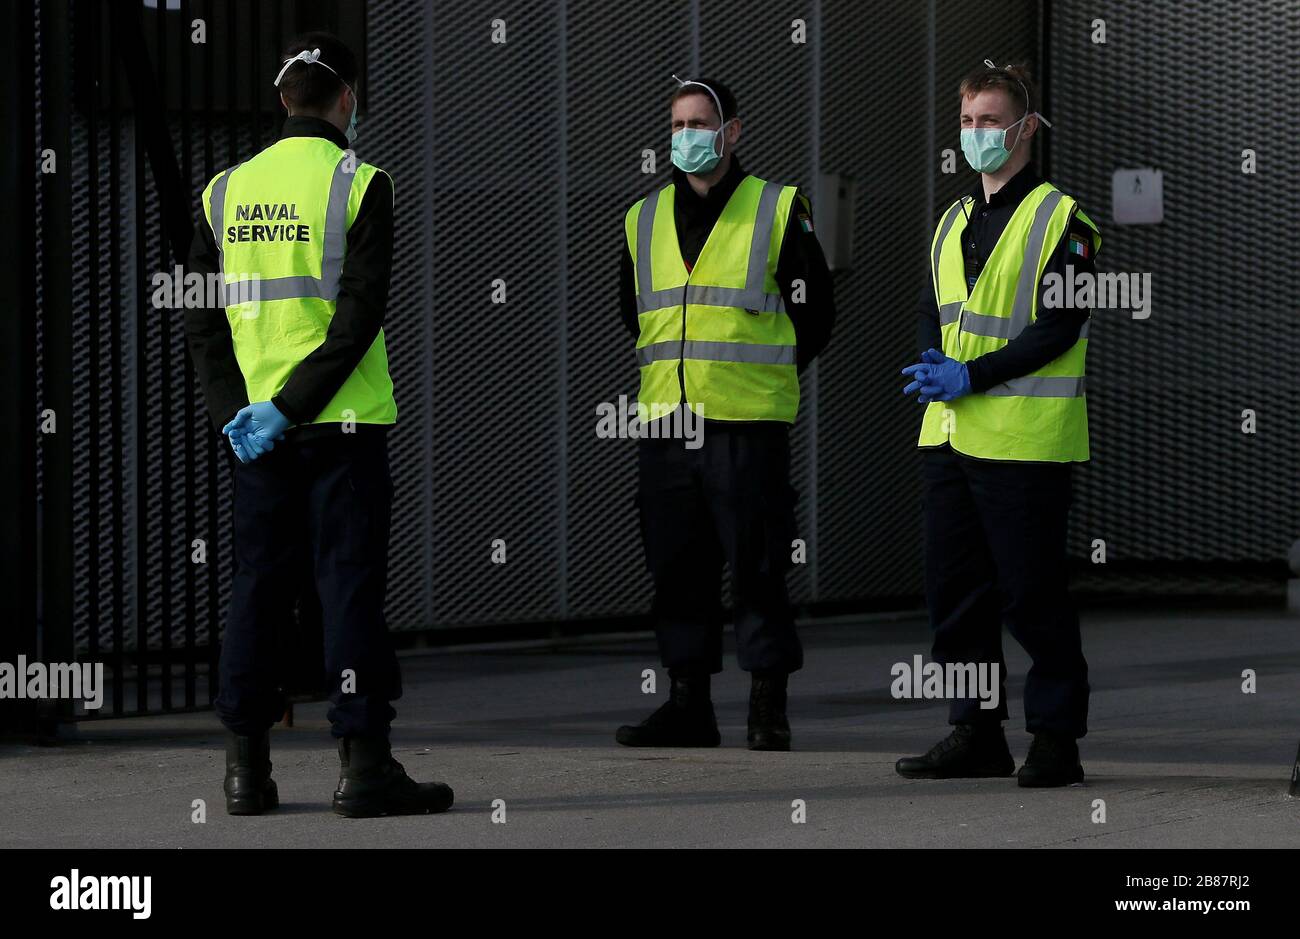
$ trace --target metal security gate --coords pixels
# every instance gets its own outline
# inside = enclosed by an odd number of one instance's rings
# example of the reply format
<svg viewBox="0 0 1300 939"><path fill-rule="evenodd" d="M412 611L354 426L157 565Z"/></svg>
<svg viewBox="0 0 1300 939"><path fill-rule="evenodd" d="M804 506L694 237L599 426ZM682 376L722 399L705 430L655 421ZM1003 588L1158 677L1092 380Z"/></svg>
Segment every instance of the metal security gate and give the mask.
<svg viewBox="0 0 1300 939"><path fill-rule="evenodd" d="M209 424L185 345L182 316L159 275L174 278L186 260L202 187L215 173L274 141L281 121L269 67L288 35L313 27L364 37L364 8L346 3L261 4L231 0L27 2L14 5L12 35L35 51L15 71L17 99L36 101L34 110L21 114L15 139L37 144L22 154L20 178L29 191L35 182L33 254L40 261L32 288L33 335L18 337L27 354L17 365L34 401L22 420L25 440L35 412L41 420L31 468L38 512L21 523L40 548L40 609L14 651L48 662L102 661L109 691L102 708L91 713L67 701L42 703L39 716L51 721L209 707L221 624L230 579L229 470L221 439ZM293 626L310 636L319 628L309 588L303 592L298 623L285 630L283 649L304 677L290 686L315 688L311 652L321 645L293 634Z"/></svg>

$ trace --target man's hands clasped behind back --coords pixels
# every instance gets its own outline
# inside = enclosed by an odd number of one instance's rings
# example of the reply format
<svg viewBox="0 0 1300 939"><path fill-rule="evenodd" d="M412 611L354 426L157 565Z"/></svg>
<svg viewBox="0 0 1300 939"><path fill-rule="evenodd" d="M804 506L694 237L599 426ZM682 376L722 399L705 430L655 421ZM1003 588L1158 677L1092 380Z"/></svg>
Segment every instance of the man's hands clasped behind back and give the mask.
<svg viewBox="0 0 1300 939"><path fill-rule="evenodd" d="M269 400L251 404L241 409L223 429L223 433L229 438L233 452L242 463L249 463L273 449L275 442L282 439L291 422Z"/></svg>

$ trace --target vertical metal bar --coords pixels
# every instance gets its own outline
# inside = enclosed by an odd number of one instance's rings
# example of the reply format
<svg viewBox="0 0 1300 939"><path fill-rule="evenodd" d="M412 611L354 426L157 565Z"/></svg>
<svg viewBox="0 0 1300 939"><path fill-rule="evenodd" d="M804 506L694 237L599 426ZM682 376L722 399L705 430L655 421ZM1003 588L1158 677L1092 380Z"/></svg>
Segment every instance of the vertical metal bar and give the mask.
<svg viewBox="0 0 1300 939"><path fill-rule="evenodd" d="M818 362L814 361L807 370L806 379L810 392L807 412L808 470L808 569L811 601L816 602L819 598L819 501L818 468L819 391ZM822 0L813 0L809 21L811 44L810 161L812 178L811 190L818 193L821 175L822 61Z"/></svg>
<svg viewBox="0 0 1300 939"><path fill-rule="evenodd" d="M88 192L87 206L88 222L88 265L89 269L88 308L89 365L87 446L94 469L89 475L88 504L86 512L89 566L87 581L88 634L87 660L94 663L99 657L100 610L99 519L102 478L98 465L101 458L100 431L100 376L106 373L100 361L101 310L100 305L100 250L99 227L100 222L99 175L99 108L95 89L100 67L100 3L96 0L80 7L88 21L88 36L85 45L90 55L90 80L83 85L86 92L88 141L87 160Z"/></svg>
<svg viewBox="0 0 1300 939"><path fill-rule="evenodd" d="M272 5L272 31L273 45L272 54L275 58L274 61L278 63L279 56L284 47L283 26L284 28L283 2L277 2Z"/></svg>
<svg viewBox="0 0 1300 939"><path fill-rule="evenodd" d="M563 621L569 617L568 580L569 576L568 553L568 412L567 316L556 316L558 364L558 408L562 419L556 422L558 451L557 494L558 498L557 553L557 570L559 616ZM557 217L559 298L567 307L568 221L567 139L568 101L567 76L567 0L559 0L558 39L557 152L559 156L557 169L559 194Z"/></svg>
<svg viewBox="0 0 1300 939"><path fill-rule="evenodd" d="M173 567L177 526L173 524L172 473L171 460L176 446L169 376L173 375L171 344L171 315L167 310L151 308L151 314L157 320L160 335L158 401L163 446L159 452L159 496L161 525L160 550L160 591L161 595L160 654L161 709L167 711L172 709L171 667L172 663L172 625L174 621L174 602ZM157 118L165 125L171 84L168 80L166 31L169 14L166 3L159 3L155 12L155 35L157 47L157 83L161 113ZM157 225L159 269L165 271L173 269L162 182L156 167L154 173L159 209Z"/></svg>
<svg viewBox="0 0 1300 939"><path fill-rule="evenodd" d="M120 289L122 218L121 167L121 126L116 65L120 58L111 54L107 57L108 111L110 133L109 176L111 190L109 254L110 338L110 359L113 369L110 381L113 427L120 427L124 419L122 386L125 363L122 340L122 314ZM126 671L124 632L125 628L125 577L113 577L113 635L112 639L113 715L118 716L125 714L125 693ZM113 559L125 559L125 486L123 449L114 448L112 459L112 524ZM110 44L118 41L114 31L110 31Z"/></svg>
<svg viewBox="0 0 1300 939"><path fill-rule="evenodd" d="M1051 72L1051 5L1043 0L1037 3L1039 31L1038 40L1038 73L1040 93L1040 104L1044 113L1051 117L1052 111L1050 104ZM1037 133L1036 138L1039 142L1039 171L1042 178L1050 178L1052 134Z"/></svg>
<svg viewBox="0 0 1300 939"><path fill-rule="evenodd" d="M237 44L238 8L234 0L227 0L226 7L227 11L225 61L227 93L226 104L226 114L229 133L227 167L237 164L239 151L237 101L238 93L237 74L238 49Z"/></svg>
<svg viewBox="0 0 1300 939"><path fill-rule="evenodd" d="M0 630L0 661L16 662L19 654L35 656L37 649L37 579L33 570L33 545L37 543L37 516L35 500L27 496L37 489L35 324L36 320L35 240L27 226L12 223L0 226L0 273L17 299L0 310L0 364L8 387L0 399L0 431L14 444L0 465L0 482L6 492L19 494L3 514L0 524L0 555L12 577L6 590L0 592L0 619L7 625ZM36 23L33 3L6 3L0 33L0 84L13 91L10 106L0 109L0 198L14 219L29 219L35 216L35 102L37 93L34 42ZM35 711L32 700L0 699L0 728L29 732L35 729Z"/></svg>
<svg viewBox="0 0 1300 939"><path fill-rule="evenodd" d="M210 546L205 567L207 590L207 620L209 627L207 654L207 701L211 704L216 698L221 618L220 601L220 565L218 529L221 517L219 510L219 442L205 434L205 465L208 490L206 530ZM209 41L204 47L204 180L209 180L217 173L213 140L216 129L213 113L215 35L213 31L212 0L204 0L204 17L209 33ZM210 421L205 413L204 424Z"/></svg>
<svg viewBox="0 0 1300 939"><path fill-rule="evenodd" d="M926 126L926 150L924 157L927 205L927 214L921 221L925 238L924 243L928 244L937 213L936 198L935 162L937 141L937 92L936 88L937 50L937 0L927 0L927 106L928 120Z"/></svg>
<svg viewBox="0 0 1300 939"><path fill-rule="evenodd" d="M360 34L357 53L358 59L359 76L368 76L369 72L368 47L368 20L363 6L360 21ZM359 97L361 92L365 92L367 99L367 111L369 100L369 87L363 87L357 92L358 98L359 117L361 112ZM359 82L361 86L368 86L369 81ZM338 10L337 4L333 9Z"/></svg>
<svg viewBox="0 0 1300 939"><path fill-rule="evenodd" d="M260 77L260 53L258 39L258 28L259 10L257 0L251 0L246 9L249 24L241 33L251 38L251 42L241 43L238 48L251 48L251 69L252 79L247 89L248 125L251 136L251 146L247 153L251 156L262 149L260 107L258 84ZM232 56L227 66L234 74L240 74L244 69L236 56ZM302 610L302 595L307 588L302 582L308 578L300 577L296 592L299 598L297 609ZM295 636L299 634L298 625L302 620L299 612L286 633ZM288 688L293 679L286 677L282 683Z"/></svg>
<svg viewBox="0 0 1300 939"><path fill-rule="evenodd" d="M262 51L261 46L261 9L257 4L253 4L250 10L249 45L251 52L251 68L250 107L252 115L254 150L259 150L265 146L262 136L262 118L261 103L262 99L261 74Z"/></svg>
<svg viewBox="0 0 1300 939"><path fill-rule="evenodd" d="M42 543L40 655L46 662L71 662L73 658L73 446L74 428L72 295L71 188L74 161L71 149L71 12L67 0L51 0L41 5L41 150L51 150L58 162L58 172L42 174L43 253L41 267L44 322L43 351L44 407L52 411L58 427L55 433L42 435ZM48 720L69 716L70 701L62 700L38 708Z"/></svg>
<svg viewBox="0 0 1300 939"><path fill-rule="evenodd" d="M690 0L690 10L691 52L692 56L691 65L691 74L688 78L699 79L701 70L701 33L702 29L701 0Z"/></svg>
<svg viewBox="0 0 1300 939"><path fill-rule="evenodd" d="M425 507L424 568L431 575L424 578L424 604L426 625L431 628L436 625L435 588L437 557L435 550L437 531L435 515L437 488L435 474L438 465L435 448L435 417L432 406L419 409L422 414L424 449L423 471ZM439 216L435 211L437 170L436 149L431 138L439 124L437 106L443 96L437 94L423 95L426 118L423 174L431 196L427 205L420 209L426 224L420 227L427 231L425 245L432 263L424 265L424 296L429 304L438 294L435 273L441 268L436 228ZM431 85L434 79L440 35L435 25L437 17L432 10L426 8L424 16L426 28L424 63L426 81ZM435 317L426 314L420 316L424 362L436 362L434 331Z"/></svg>
<svg viewBox="0 0 1300 939"><path fill-rule="evenodd" d="M137 239L135 254L135 365L138 377L135 405L134 426L141 429L152 426L147 407L151 397L148 347L148 293L142 289L147 279L147 220L145 154L146 143L142 131L142 111L138 95L132 95L133 162L135 190L134 220ZM135 454L136 540L137 545L135 631L136 710L140 713L148 713L148 593L151 540L149 536L149 434L137 433Z"/></svg>
<svg viewBox="0 0 1300 939"><path fill-rule="evenodd" d="M284 40L283 3L278 0L272 6L273 15L272 24L272 37L273 47L271 51L271 60L274 64L279 62L281 53L284 47ZM278 91L273 92L268 89L267 93L272 95L273 101L271 114L276 115L272 123L272 138L278 137L280 123L279 118L280 114L279 110ZM277 66L272 67L278 70Z"/></svg>
<svg viewBox="0 0 1300 939"><path fill-rule="evenodd" d="M202 429L195 426L195 378L192 360L188 354L182 354L184 400L184 434L185 546L185 653L184 696L185 706L190 709L196 705L196 656L197 578L190 547L196 532L197 520L195 505L197 496L196 433L202 434ZM178 44L180 67L180 108L183 184L188 195L192 184L191 80L189 40L190 0L181 0Z"/></svg>

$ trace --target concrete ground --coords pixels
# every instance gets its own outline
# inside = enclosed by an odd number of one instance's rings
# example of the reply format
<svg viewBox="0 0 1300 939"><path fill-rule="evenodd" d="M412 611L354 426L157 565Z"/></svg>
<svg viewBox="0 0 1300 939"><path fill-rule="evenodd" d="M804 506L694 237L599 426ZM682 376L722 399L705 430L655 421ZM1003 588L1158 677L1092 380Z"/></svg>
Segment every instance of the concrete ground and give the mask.
<svg viewBox="0 0 1300 939"><path fill-rule="evenodd" d="M83 723L65 746L0 746L0 847L330 847L334 846L923 847L947 846L1124 847L1300 847L1300 802L1285 795L1300 732L1300 620L1259 613L1168 615L1090 613L1083 618L1093 686L1090 735L1081 743L1088 783L1060 790L1020 791L1012 780L908 781L892 771L897 756L923 751L946 731L944 702L893 700L890 667L929 650L921 616L817 623L806 627L807 667L792 679L790 710L796 745L791 753L753 753L743 748L748 681L730 662L713 687L724 744L715 750L628 750L613 744L614 727L641 717L664 699L641 695L642 670L657 666L652 639L639 637L570 644L560 649L507 649L422 653L403 657L406 691L393 738L398 757L415 777L448 780L456 790L456 807L444 816L346 821L328 811L338 767L321 704L298 705L296 727L273 732L273 761L283 807L261 818L231 818L224 814L219 726L211 713ZM1012 720L1007 733L1018 763L1028 746L1019 700L1027 660L1008 638ZM1257 674L1257 692L1241 691L1246 668ZM206 801L206 823L194 823L192 803ZM792 822L795 799L806 807L806 824Z"/></svg>

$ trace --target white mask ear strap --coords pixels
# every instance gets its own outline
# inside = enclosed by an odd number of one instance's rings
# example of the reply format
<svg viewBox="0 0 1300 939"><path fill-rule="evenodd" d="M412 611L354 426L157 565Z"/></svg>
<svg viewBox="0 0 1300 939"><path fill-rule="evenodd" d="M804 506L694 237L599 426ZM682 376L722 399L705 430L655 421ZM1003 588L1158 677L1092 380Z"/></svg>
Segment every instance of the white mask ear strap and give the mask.
<svg viewBox="0 0 1300 939"><path fill-rule="evenodd" d="M317 64L326 68L342 80L336 71L326 63L319 60L320 48L310 50L303 50L293 57L284 61L282 68L274 81L274 85L278 87L289 67L295 63L301 61L307 64Z"/></svg>
<svg viewBox="0 0 1300 939"><path fill-rule="evenodd" d="M705 89L714 100L721 122L719 130L729 121L724 118L723 109L720 100L711 87L704 83L692 80L683 80L672 74L672 78L678 82L680 86L694 85Z"/></svg>
<svg viewBox="0 0 1300 939"><path fill-rule="evenodd" d="M1020 84L1026 100L1026 115L1020 119L1022 123L1031 113L1050 129L1054 125L1039 112L1028 112L1028 106L1029 98L1027 89L1019 79L1016 79L1018 84ZM998 68L991 60L986 58L983 61L988 68L993 69ZM1004 70L1010 69L1010 66L1003 66ZM1016 139L1019 140L1019 132ZM1021 131L1024 131L1022 126Z"/></svg>
<svg viewBox="0 0 1300 939"><path fill-rule="evenodd" d="M1029 116L1035 116L1044 124L1050 128L1052 124L1038 112L1032 112L1023 117L1017 122L1020 126L1017 132L1017 145L1023 134L1024 123Z"/></svg>

